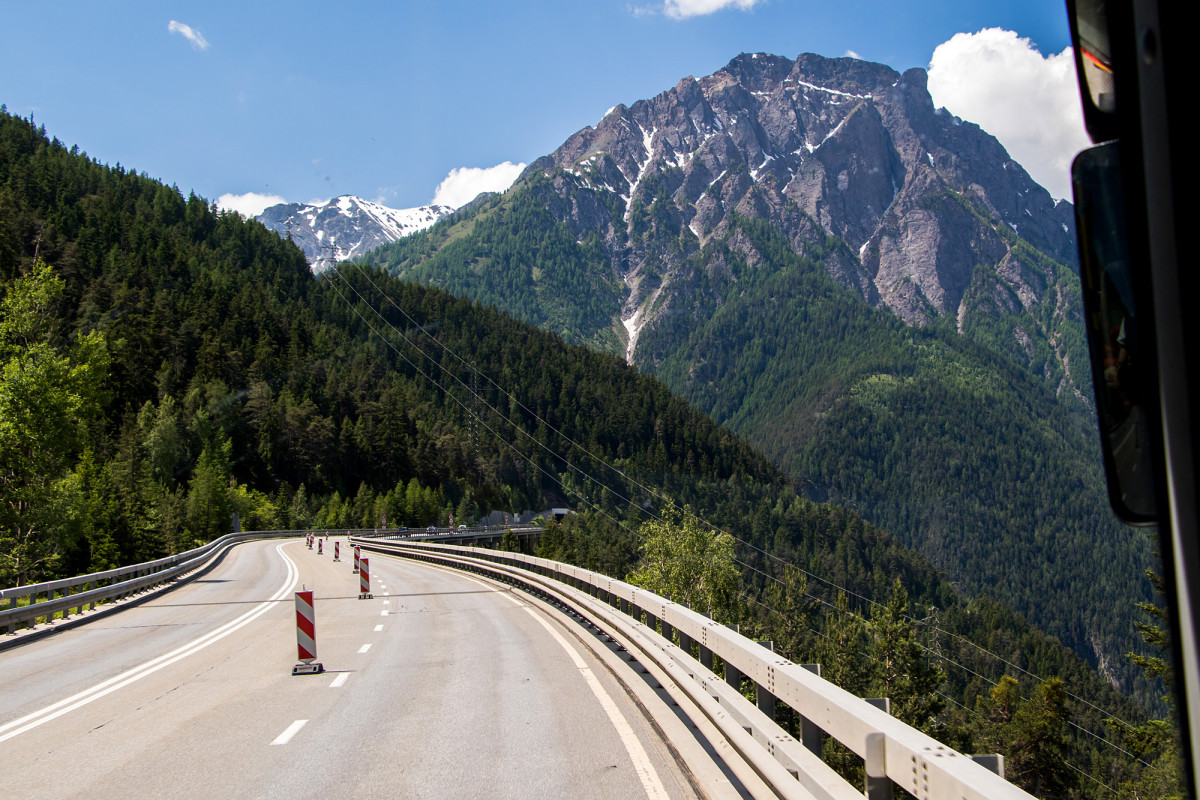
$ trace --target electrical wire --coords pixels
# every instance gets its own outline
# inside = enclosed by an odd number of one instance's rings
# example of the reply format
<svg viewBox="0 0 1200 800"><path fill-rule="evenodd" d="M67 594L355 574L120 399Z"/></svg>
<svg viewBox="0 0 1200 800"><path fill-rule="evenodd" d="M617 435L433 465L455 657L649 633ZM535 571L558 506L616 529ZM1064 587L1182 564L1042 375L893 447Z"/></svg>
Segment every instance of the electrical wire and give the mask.
<svg viewBox="0 0 1200 800"><path fill-rule="evenodd" d="M497 391L557 437L634 486L665 504L677 505L673 499L629 476L622 470L581 445L528 407L481 370L430 333L379 287L360 262L347 262L353 264L364 278L409 323L475 376L480 376ZM407 344L458 383L472 398L508 422L518 434L522 435L584 480L608 492L617 500L660 522L662 517L622 494L571 462L506 417L471 386L411 340L366 299L340 270L331 270L364 304ZM869 607L882 606L879 602L800 567L710 522L701 516L693 514L698 521L714 531L727 534L736 542L780 564L860 601ZM1047 680L958 634L905 614L906 619L969 645L1015 670L1039 681ZM367 326L418 372L480 422L491 434L499 435L470 408L417 366L386 339L338 292ZM993 685L996 681L918 643L926 652ZM1065 690L1071 698L1130 728L1131 724L1075 693ZM516 453L566 491L561 479L499 437ZM574 492L584 503L628 532L634 532L625 523L612 517L601 507ZM1132 758L1137 758L1101 735L1068 721L1073 726ZM778 578L735 558L740 565L771 580L782 583ZM831 608L835 606L824 599L805 591L805 596Z"/></svg>

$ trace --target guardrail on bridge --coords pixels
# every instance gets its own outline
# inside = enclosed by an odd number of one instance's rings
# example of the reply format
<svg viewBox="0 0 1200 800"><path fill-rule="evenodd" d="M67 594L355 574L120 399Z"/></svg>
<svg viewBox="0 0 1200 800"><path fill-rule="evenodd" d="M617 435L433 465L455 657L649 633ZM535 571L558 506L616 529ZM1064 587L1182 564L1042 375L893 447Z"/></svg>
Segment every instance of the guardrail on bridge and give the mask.
<svg viewBox="0 0 1200 800"><path fill-rule="evenodd" d="M32 625L40 618L53 619L56 614L67 620L73 610L78 614L101 603L122 599L165 584L202 566L225 549L248 539L277 538L303 535L307 531L274 531L226 535L198 548L153 561L86 575L35 584L29 584L0 590L0 631L14 635L18 625Z"/></svg>
<svg viewBox="0 0 1200 800"><path fill-rule="evenodd" d="M524 554L415 541L387 541L375 537L359 540L363 548L487 574L563 604L620 640L674 697L697 708L726 736L726 740L779 797L812 797L841 800L864 797L863 791L847 783L821 759L823 737L834 738L864 760L867 798L890 798L896 785L918 798L972 800L1028 800L1032 797L982 764L988 763L1003 768L1000 756L985 756L977 762L889 715L882 704L864 700L819 677L819 670L793 663L733 629L653 593L589 570ZM801 717L799 742L775 723L776 703L786 704ZM754 702L743 696L744 678L753 685ZM714 665L722 666L723 676L714 673Z"/></svg>

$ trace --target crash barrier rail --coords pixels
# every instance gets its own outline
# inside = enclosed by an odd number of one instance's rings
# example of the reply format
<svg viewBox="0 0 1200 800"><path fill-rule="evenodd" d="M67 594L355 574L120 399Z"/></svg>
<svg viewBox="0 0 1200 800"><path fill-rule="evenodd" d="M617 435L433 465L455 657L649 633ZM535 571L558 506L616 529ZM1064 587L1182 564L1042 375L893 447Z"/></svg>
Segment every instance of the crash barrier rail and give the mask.
<svg viewBox="0 0 1200 800"><path fill-rule="evenodd" d="M517 553L408 541L385 541L375 537L360 539L361 548L480 573L517 586L565 607L618 642L683 706L694 709L722 734L744 763L729 764L731 771L751 770L746 777L766 785L776 797L812 797L835 800L866 797L876 800L892 797L896 785L918 798L966 800L1029 800L1032 796L1002 778L1003 762L999 756L968 757L887 714L887 700L864 700L819 677L817 666L795 664L731 628L646 590L581 568ZM864 761L865 787L858 790L826 765L821 757L824 736L835 738ZM800 718L799 742L775 722L776 702L788 705ZM753 702L741 693L752 686Z"/></svg>
<svg viewBox="0 0 1200 800"><path fill-rule="evenodd" d="M418 539L429 542L438 543L467 545L494 549L500 545L505 534L510 533L514 535L523 549L534 547L545 530L544 526L529 524L512 524L483 527L474 527L463 529L448 528L418 529L380 529L362 534L366 538L401 540Z"/></svg>
<svg viewBox="0 0 1200 800"><path fill-rule="evenodd" d="M204 565L207 561L235 544L252 539L294 537L308 532L296 530L229 534L198 548L154 561L81 576L0 590L0 632L15 634L18 625L34 625L37 619L44 617L49 621L57 614L66 620L73 611L78 614L103 602L122 599L165 584Z"/></svg>
<svg viewBox="0 0 1200 800"><path fill-rule="evenodd" d="M199 567L205 560L228 546L251 539L295 537L311 533L318 536L384 537L422 535L434 540L493 545L510 529L522 534L538 534L542 529L525 525L470 529L463 531L449 528L423 529L337 529L264 531L226 535L201 547L155 561L117 568L107 571L35 584L29 584L0 590L0 633L14 634L20 625L34 626L40 617L50 621L56 614L63 620L108 601L117 600L160 586Z"/></svg>

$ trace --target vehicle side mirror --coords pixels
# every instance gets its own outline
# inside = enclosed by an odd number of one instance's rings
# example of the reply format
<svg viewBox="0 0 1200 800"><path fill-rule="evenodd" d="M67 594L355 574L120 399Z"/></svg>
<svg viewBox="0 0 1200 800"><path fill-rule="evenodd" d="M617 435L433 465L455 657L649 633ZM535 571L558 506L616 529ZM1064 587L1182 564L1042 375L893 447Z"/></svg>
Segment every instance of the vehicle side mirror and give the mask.
<svg viewBox="0 0 1200 800"><path fill-rule="evenodd" d="M1135 291L1140 278L1136 271L1147 266L1132 263L1126 234L1125 211L1118 144L1111 142L1082 151L1071 165L1080 256L1080 274L1096 404L1110 500L1115 513L1128 524L1154 524L1157 519L1154 460L1157 413L1150 405L1158 395L1153 385L1152 350L1147 320L1139 320Z"/></svg>

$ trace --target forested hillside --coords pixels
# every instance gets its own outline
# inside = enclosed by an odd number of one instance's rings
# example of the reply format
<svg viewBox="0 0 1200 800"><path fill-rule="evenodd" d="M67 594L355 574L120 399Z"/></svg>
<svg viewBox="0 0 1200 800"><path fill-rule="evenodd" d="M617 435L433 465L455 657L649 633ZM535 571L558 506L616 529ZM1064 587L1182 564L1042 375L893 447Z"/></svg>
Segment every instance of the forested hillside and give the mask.
<svg viewBox="0 0 1200 800"><path fill-rule="evenodd" d="M890 686L879 665L884 630L899 634L907 658L927 679L919 690L897 684L888 690L918 723L965 750L999 747L1005 726L1037 712L1051 737L1034 768L1065 773L1063 761L1109 785L1137 778L1140 766L1107 743L1106 715L1138 722L1144 715L1073 654L1000 603L966 599L927 562L849 510L805 499L802 488L741 440L615 357L577 347L499 312L351 264L314 281L301 252L266 229L127 169L104 167L48 138L31 123L0 112L0 582L29 581L152 558L222 534L236 510L247 527L372 524L383 511L394 524L425 524L453 509L464 519L490 508L515 509L562 501L583 512L545 541L544 552L624 576L638 563L638 526L676 502L733 534L742 571L740 597L727 613L798 661L820 659L838 682L868 694ZM1093 796L1098 786L1071 773L1061 788ZM1020 682L1020 689L996 695L1006 673Z"/></svg>
<svg viewBox="0 0 1200 800"><path fill-rule="evenodd" d="M759 449L802 485L807 497L846 504L928 558L968 593L991 593L1057 636L1127 691L1140 691L1140 675L1123 656L1140 648L1131 600L1149 598L1144 571L1155 563L1147 542L1113 518L1105 496L1084 337L1069 204L1054 201L986 132L933 106L922 69L899 74L884 65L805 54L795 58L742 54L712 76L685 79L655 97L617 108L531 165L505 195L484 197L422 233L391 243L366 257L394 274L474 299L599 350L619 354Z"/></svg>
<svg viewBox="0 0 1200 800"><path fill-rule="evenodd" d="M497 195L483 196L433 231L427 229L404 238L371 257L408 280L425 283L502 310L555 333L570 343L588 344L601 351L616 353L622 349L621 336L612 318L612 309L618 306L626 289L607 268L608 257L600 237L594 234L585 241L578 240L569 228L552 214L542 192L520 192L504 203ZM546 181L535 173L530 179L536 185Z"/></svg>

